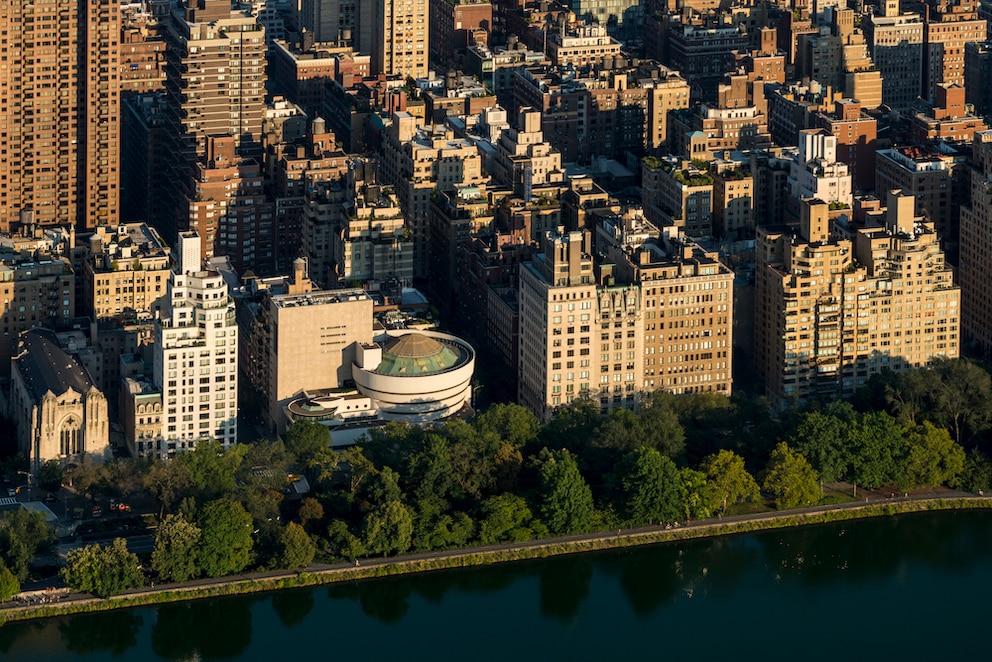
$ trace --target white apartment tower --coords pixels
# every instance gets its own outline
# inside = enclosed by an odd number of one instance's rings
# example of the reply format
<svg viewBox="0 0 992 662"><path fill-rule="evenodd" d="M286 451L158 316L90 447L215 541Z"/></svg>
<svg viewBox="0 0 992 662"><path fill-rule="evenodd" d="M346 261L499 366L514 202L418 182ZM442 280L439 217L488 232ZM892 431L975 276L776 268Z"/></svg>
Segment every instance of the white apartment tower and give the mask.
<svg viewBox="0 0 992 662"><path fill-rule="evenodd" d="M193 449L200 440L215 439L227 448L237 441L237 348L238 330L235 318L235 304L229 296L226 283L219 272L204 270L199 255L200 240L194 231L179 234L176 264L171 274L160 318L155 322L154 363L154 384L162 393L162 436L166 443L161 452L168 455Z"/></svg>

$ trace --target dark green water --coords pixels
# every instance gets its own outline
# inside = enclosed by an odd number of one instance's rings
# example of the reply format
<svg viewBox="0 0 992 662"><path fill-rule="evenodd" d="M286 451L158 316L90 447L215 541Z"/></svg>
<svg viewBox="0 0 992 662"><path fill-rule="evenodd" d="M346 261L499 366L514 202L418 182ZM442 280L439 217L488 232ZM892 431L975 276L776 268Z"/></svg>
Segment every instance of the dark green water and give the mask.
<svg viewBox="0 0 992 662"><path fill-rule="evenodd" d="M489 660L686 659L919 660L927 657L988 659L986 625L992 612L992 511L920 514L608 552L319 588L12 624L0 628L0 659L13 661L76 660L381 660Z"/></svg>

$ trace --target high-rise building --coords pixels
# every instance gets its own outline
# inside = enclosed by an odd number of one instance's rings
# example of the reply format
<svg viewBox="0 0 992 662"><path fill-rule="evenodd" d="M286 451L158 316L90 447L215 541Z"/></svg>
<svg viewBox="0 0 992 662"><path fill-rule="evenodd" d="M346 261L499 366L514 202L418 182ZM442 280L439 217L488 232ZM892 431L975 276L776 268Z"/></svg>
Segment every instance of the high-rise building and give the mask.
<svg viewBox="0 0 992 662"><path fill-rule="evenodd" d="M661 234L642 219L630 213L605 220L597 227L596 250L616 265L615 275L619 282L640 284L643 313L643 387L645 391L663 390L677 394L716 391L729 395L732 386L733 318L733 272L721 263L716 252L708 251L673 228ZM647 234L658 235L648 239L644 238Z"/></svg>
<svg viewBox="0 0 992 662"><path fill-rule="evenodd" d="M542 420L549 420L556 408L582 397L595 398L604 410L619 406L633 407L644 381L643 313L639 286L616 284L608 269L594 267L590 232L573 231L563 235L548 233L543 243L543 251L520 268L519 320L518 402L532 410Z"/></svg>
<svg viewBox="0 0 992 662"><path fill-rule="evenodd" d="M973 105L975 114L979 116L985 116L992 115L992 86L986 83L992 79L992 41L982 43L969 43L965 45L964 66L964 84L966 91L966 101Z"/></svg>
<svg viewBox="0 0 992 662"><path fill-rule="evenodd" d="M977 3L972 0L926 0L926 74L924 96L932 102L936 98L938 85L945 84L964 85L965 67L965 45L974 42L984 42L987 36L988 24L984 18L980 18L977 12Z"/></svg>
<svg viewBox="0 0 992 662"><path fill-rule="evenodd" d="M235 304L228 294L228 286L220 273L204 269L201 259L200 240L194 231L179 234L174 265L160 317L156 320L153 353L154 386L162 395L161 445L146 448L164 456L194 449L199 441L213 439L228 447L237 441L238 328L235 317Z"/></svg>
<svg viewBox="0 0 992 662"><path fill-rule="evenodd" d="M972 343L979 352L987 357L992 354L992 288L988 287L992 279L992 262L989 257L992 253L992 131L983 131L975 134L973 149L970 204L961 207L960 218L960 244L959 275L962 303L962 332L967 342Z"/></svg>
<svg viewBox="0 0 992 662"><path fill-rule="evenodd" d="M398 75L415 79L428 76L429 40L428 0L373 0L359 4L371 6L373 17L370 45L360 42L360 49L372 55L372 69L375 74Z"/></svg>
<svg viewBox="0 0 992 662"><path fill-rule="evenodd" d="M9 3L0 13L0 30L3 34L0 52L4 66L0 73L0 145L0 232L20 224L75 224L81 229L117 223L119 202L118 133L120 110L120 73L119 69L120 5L110 2L82 2L72 0L57 7L31 3Z"/></svg>
<svg viewBox="0 0 992 662"><path fill-rule="evenodd" d="M174 236L179 229L185 229L188 213L183 197L193 194L194 165L207 154L207 137L232 136L239 155L261 156L261 134L264 111L266 52L264 29L257 19L242 11L232 11L229 0L188 0L187 4L174 10L166 32L167 48L166 87L168 103L167 119L170 125L170 169L159 177L167 190L154 192L165 211L153 219L164 236Z"/></svg>
<svg viewBox="0 0 992 662"><path fill-rule="evenodd" d="M907 111L920 95L922 90L924 41L924 24L919 14L905 13L899 14L898 1L888 0L881 15L867 15L861 23L871 54L872 60L882 75L882 103L896 110Z"/></svg>
<svg viewBox="0 0 992 662"><path fill-rule="evenodd" d="M830 221L828 204L821 200L802 200L798 232L783 226L758 228L755 306L755 360L758 376L764 380L766 393L777 407L812 399L850 396L874 375L887 368L895 371L924 366L936 358L956 358L959 353L959 305L961 294L946 263L931 221L914 215L914 196L891 190L886 211L870 213L864 227L856 227L849 221Z"/></svg>

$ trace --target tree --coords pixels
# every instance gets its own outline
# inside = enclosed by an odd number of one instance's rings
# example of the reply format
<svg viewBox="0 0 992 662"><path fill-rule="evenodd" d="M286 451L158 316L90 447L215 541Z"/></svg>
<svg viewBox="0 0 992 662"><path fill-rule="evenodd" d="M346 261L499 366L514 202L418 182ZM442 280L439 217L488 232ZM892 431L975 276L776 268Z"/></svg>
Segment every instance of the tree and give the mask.
<svg viewBox="0 0 992 662"><path fill-rule="evenodd" d="M139 490L143 484L143 479L149 467L148 461L143 458L128 458L104 462L102 466L100 485L101 492L120 498L126 499Z"/></svg>
<svg viewBox="0 0 992 662"><path fill-rule="evenodd" d="M6 565L0 563L0 602L4 602L16 595L20 592L20 583L16 577Z"/></svg>
<svg viewBox="0 0 992 662"><path fill-rule="evenodd" d="M189 474L193 484L201 493L208 495L226 495L234 491L237 485L236 476L248 449L247 445L236 445L226 449L218 441L210 439L198 442L196 447L193 451L185 453L171 461L184 463L189 470Z"/></svg>
<svg viewBox="0 0 992 662"><path fill-rule="evenodd" d="M442 432L449 445L449 455L454 473L454 481L459 495L475 499L481 498L484 492L491 492L495 486L496 466L495 459L502 442L496 433L491 431L480 431L460 419L451 419L445 423Z"/></svg>
<svg viewBox="0 0 992 662"><path fill-rule="evenodd" d="M963 469L958 478L951 482L951 487L973 492L990 490L992 486L992 461L975 447L966 457Z"/></svg>
<svg viewBox="0 0 992 662"><path fill-rule="evenodd" d="M726 512L728 505L759 498L759 489L755 480L745 468L743 458L730 450L722 450L704 459L702 469L706 477L707 489L715 501L722 503L722 511Z"/></svg>
<svg viewBox="0 0 992 662"><path fill-rule="evenodd" d="M820 499L820 491L817 474L805 457L792 450L785 442L781 442L772 450L762 488L774 496L777 509L785 509L817 503Z"/></svg>
<svg viewBox="0 0 992 662"><path fill-rule="evenodd" d="M316 548L314 541L307 533L302 526L294 522L290 522L287 526L282 529L279 540L279 551L277 563L278 567L288 569L306 568L311 564L315 556Z"/></svg>
<svg viewBox="0 0 992 662"><path fill-rule="evenodd" d="M413 527L413 515L409 508L398 500L392 500L375 507L365 518L362 540L364 546L368 553L387 555L391 553L402 553L410 549L412 543Z"/></svg>
<svg viewBox="0 0 992 662"><path fill-rule="evenodd" d="M202 534L199 558L200 569L210 578L238 572L245 568L249 561L253 543L252 538L252 518L239 502L226 498L222 498L206 503L198 521Z"/></svg>
<svg viewBox="0 0 992 662"><path fill-rule="evenodd" d="M151 559L152 569L156 571L163 581L183 582L198 576L197 557L202 536L201 530L195 525L186 520L182 515L168 514L160 523L156 531L154 547Z"/></svg>
<svg viewBox="0 0 992 662"><path fill-rule="evenodd" d="M58 490L62 486L63 470L61 462L56 459L52 459L45 462L38 472L37 483L43 489L53 492Z"/></svg>
<svg viewBox="0 0 992 662"><path fill-rule="evenodd" d="M504 494L489 498L481 505L481 514L482 518L479 523L479 540L485 544L492 544L502 542L521 542L529 540L543 532L535 530L535 525L541 524L534 519L532 512L527 503L522 497L514 494ZM542 525L537 529L544 529Z"/></svg>
<svg viewBox="0 0 992 662"><path fill-rule="evenodd" d="M541 517L548 528L553 534L574 533L588 530L593 519L594 509L591 490L580 472L574 457L568 450L551 451L542 451L540 475Z"/></svg>
<svg viewBox="0 0 992 662"><path fill-rule="evenodd" d="M410 457L407 475L407 484L415 498L419 500L433 498L446 499L453 486L453 471L448 443L446 439L435 433L428 433L424 438L422 447Z"/></svg>
<svg viewBox="0 0 992 662"><path fill-rule="evenodd" d="M365 554L365 550L360 539L349 530L347 523L339 519L331 520L327 533L327 541L329 546L329 550L332 555L345 559L355 559Z"/></svg>
<svg viewBox="0 0 992 662"><path fill-rule="evenodd" d="M618 474L625 508L627 515L633 523L673 521L680 517L680 506L678 478L678 469L672 460L654 448L642 448L624 457L618 465Z"/></svg>
<svg viewBox="0 0 992 662"><path fill-rule="evenodd" d="M826 482L835 482L846 478L850 461L850 444L848 430L857 415L848 403L844 403L821 411L812 411L803 415L792 436L792 446L808 460Z"/></svg>
<svg viewBox="0 0 992 662"><path fill-rule="evenodd" d="M307 419L301 418L290 425L283 437L284 444L289 453L301 463L305 463L315 456L330 448L332 440L328 427L318 422Z"/></svg>
<svg viewBox="0 0 992 662"><path fill-rule="evenodd" d="M905 451L905 442L902 429L894 418L886 412L867 412L859 415L849 429L851 470L849 474L856 484L872 489L890 483L898 478Z"/></svg>
<svg viewBox="0 0 992 662"><path fill-rule="evenodd" d="M56 541L54 533L40 513L23 509L4 512L0 517L0 557L19 581L26 581L30 566L38 554L46 552L52 548Z"/></svg>
<svg viewBox="0 0 992 662"><path fill-rule="evenodd" d="M706 475L700 471L686 467L679 470L678 476L679 480L679 492L682 510L687 520L694 519L704 519L710 516L711 510L707 493Z"/></svg>
<svg viewBox="0 0 992 662"><path fill-rule="evenodd" d="M159 459L152 464L144 477L144 487L160 502L160 514L170 510L173 504L193 488L193 481L188 467L185 462Z"/></svg>
<svg viewBox="0 0 992 662"><path fill-rule="evenodd" d="M368 502L374 505L380 505L390 501L400 501L404 498L399 483L399 474L390 467L386 466L380 471L374 473L364 484L364 496Z"/></svg>
<svg viewBox="0 0 992 662"><path fill-rule="evenodd" d="M477 429L482 432L491 432L495 434L503 441L508 443L515 449L522 449L536 438L541 429L540 423L536 416L527 408L516 404L496 404L491 406L484 412L477 416L474 422Z"/></svg>
<svg viewBox="0 0 992 662"><path fill-rule="evenodd" d="M307 497L301 500L298 514L301 524L306 529L308 522L319 522L324 516L324 509L320 502L311 497Z"/></svg>
<svg viewBox="0 0 992 662"><path fill-rule="evenodd" d="M71 550L66 554L66 564L61 571L63 579L74 591L89 592L104 598L119 594L131 588L141 586L144 581L138 557L127 550L126 540L117 537L109 547L103 547L97 544Z"/></svg>
<svg viewBox="0 0 992 662"><path fill-rule="evenodd" d="M922 425L914 426L907 431L906 438L908 450L899 485L904 489L927 486L936 486L954 482L964 469L966 456L961 446L954 442L946 429L936 427L927 420Z"/></svg>

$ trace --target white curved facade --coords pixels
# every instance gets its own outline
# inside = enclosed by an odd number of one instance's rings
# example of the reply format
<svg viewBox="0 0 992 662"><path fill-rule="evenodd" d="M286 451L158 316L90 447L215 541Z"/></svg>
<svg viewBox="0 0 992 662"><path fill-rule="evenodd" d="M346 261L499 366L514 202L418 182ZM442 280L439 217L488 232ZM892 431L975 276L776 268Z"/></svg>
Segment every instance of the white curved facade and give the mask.
<svg viewBox="0 0 992 662"><path fill-rule="evenodd" d="M415 374L404 374L388 373L378 369L387 362L376 361L361 368L361 361L352 365L352 375L359 392L375 401L379 408L379 416L386 420L396 420L417 423L427 422L453 415L465 406L471 398L471 382L474 371L475 351L468 343L454 336L436 332L401 330L390 332L376 340L385 358L390 357L386 347L395 338L414 333L433 339L457 355L457 359L450 367L422 371Z"/></svg>

